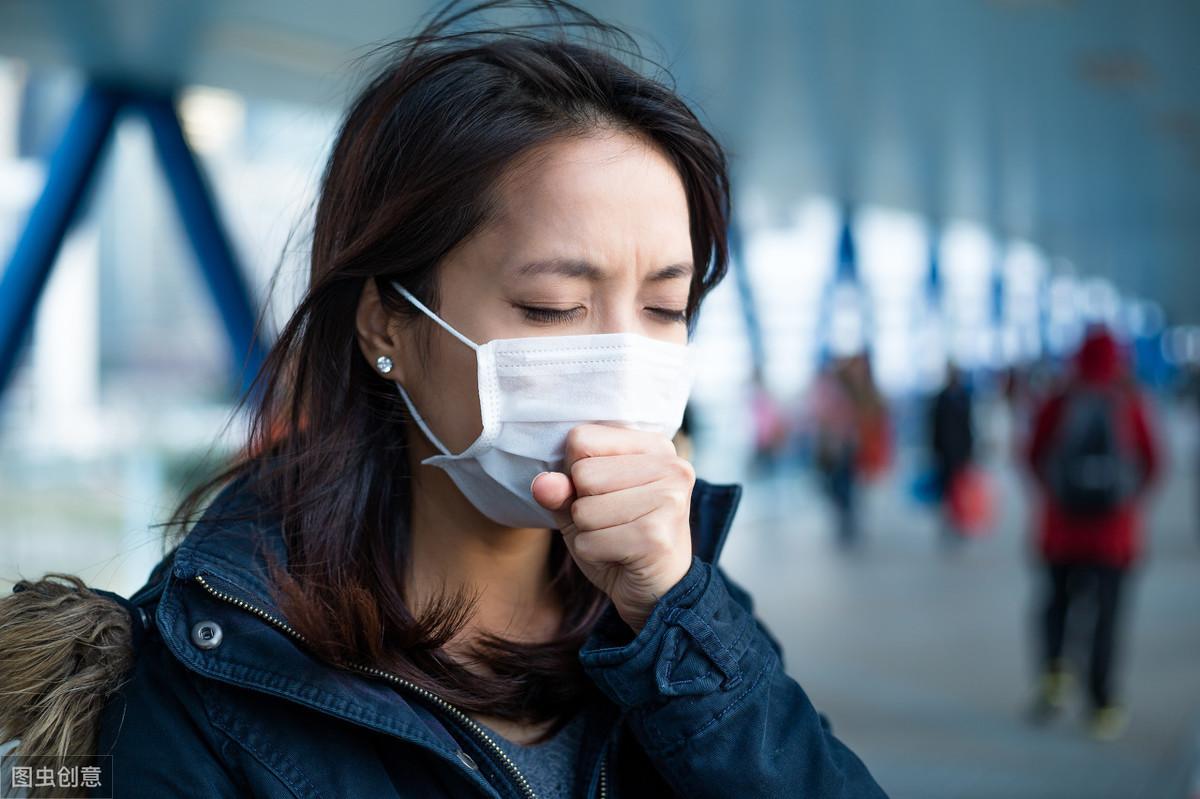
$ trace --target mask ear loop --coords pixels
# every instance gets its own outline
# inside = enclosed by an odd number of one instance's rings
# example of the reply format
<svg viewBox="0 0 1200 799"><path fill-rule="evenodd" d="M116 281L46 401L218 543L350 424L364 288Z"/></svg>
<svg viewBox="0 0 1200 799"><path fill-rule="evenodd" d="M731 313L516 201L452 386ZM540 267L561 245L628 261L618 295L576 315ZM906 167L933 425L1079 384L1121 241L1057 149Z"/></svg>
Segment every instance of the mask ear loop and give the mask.
<svg viewBox="0 0 1200 799"><path fill-rule="evenodd" d="M480 346L456 330L429 309L407 290L396 281L392 281L392 286L429 317L454 336L477 352ZM415 404L401 383L397 381L393 381L408 407L411 416L428 439L446 456L453 456L453 454L432 431L416 409Z"/></svg>
<svg viewBox="0 0 1200 799"><path fill-rule="evenodd" d="M477 351L480 346L466 337L447 323L423 304L405 288L395 281L392 282L393 287L435 322L468 346Z"/></svg>
<svg viewBox="0 0 1200 799"><path fill-rule="evenodd" d="M397 381L393 381L408 407L411 416L429 440L446 456L452 456L453 454L440 440L432 431L421 416L417 411L415 405L402 385Z"/></svg>

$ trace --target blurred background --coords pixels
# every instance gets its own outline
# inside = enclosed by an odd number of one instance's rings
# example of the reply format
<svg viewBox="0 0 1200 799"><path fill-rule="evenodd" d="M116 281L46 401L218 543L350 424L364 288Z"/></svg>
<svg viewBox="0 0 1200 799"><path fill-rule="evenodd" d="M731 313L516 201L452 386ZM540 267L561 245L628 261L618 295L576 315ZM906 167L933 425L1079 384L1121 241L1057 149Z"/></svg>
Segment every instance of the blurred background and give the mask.
<svg viewBox="0 0 1200 799"><path fill-rule="evenodd" d="M756 0L613 0L580 4L631 31L677 79L679 91L730 150L734 196L731 274L706 302L694 341L702 367L681 437L702 478L745 486L721 565L756 597L757 612L785 644L786 667L894 797L1200 797L1200 6L1184 0ZM424 2L204 2L9 0L0 5L0 591L17 579L63 570L128 595L164 553L159 528L183 491L240 444L242 420L230 412L262 352L249 333L258 314L276 331L306 287L308 234L316 184L342 110L361 78L352 61L382 39L410 34L431 5ZM1086 653L1104 603L1076 602L1066 650L1076 680L1066 689L1041 653L1048 592L1045 485L1035 481L1029 451L1038 437L1053 439L1046 403L1077 391L1076 351L1101 325L1115 337L1126 366L1118 381L1141 396L1142 458L1155 466L1151 489L1124 504L1143 534L1141 556L1122 562L1113 679L1125 714L1106 727L1086 712Z"/></svg>

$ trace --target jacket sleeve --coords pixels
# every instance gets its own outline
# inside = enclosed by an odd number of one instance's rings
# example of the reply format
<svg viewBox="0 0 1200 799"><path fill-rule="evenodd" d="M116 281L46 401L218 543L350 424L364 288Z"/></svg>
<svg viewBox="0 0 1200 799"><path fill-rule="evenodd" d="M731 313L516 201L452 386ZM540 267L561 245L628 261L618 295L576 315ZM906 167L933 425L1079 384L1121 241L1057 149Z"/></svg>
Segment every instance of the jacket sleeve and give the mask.
<svg viewBox="0 0 1200 799"><path fill-rule="evenodd" d="M1044 460L1049 450L1061 410L1062 402L1062 395L1057 395L1049 400L1038 405L1034 415L1025 453L1025 462L1039 486L1046 488L1046 476L1044 466Z"/></svg>
<svg viewBox="0 0 1200 799"><path fill-rule="evenodd" d="M816 711L800 685L784 672L780 643L754 615L751 596L716 567L694 555L688 574L658 601L641 631L635 635L610 606L579 652L583 667L604 693L626 713L630 727L646 753L678 795L702 798L803 796L824 799L882 797L886 796L860 759L834 736L826 718Z"/></svg>
<svg viewBox="0 0 1200 799"><path fill-rule="evenodd" d="M111 698L101 715L97 743L97 754L111 756L113 799L138 799L156 797L212 797L216 799L232 798L248 795L236 783L224 763L222 752L226 742L211 726L188 674L166 649L157 635L152 635L139 651L132 674L120 691Z"/></svg>

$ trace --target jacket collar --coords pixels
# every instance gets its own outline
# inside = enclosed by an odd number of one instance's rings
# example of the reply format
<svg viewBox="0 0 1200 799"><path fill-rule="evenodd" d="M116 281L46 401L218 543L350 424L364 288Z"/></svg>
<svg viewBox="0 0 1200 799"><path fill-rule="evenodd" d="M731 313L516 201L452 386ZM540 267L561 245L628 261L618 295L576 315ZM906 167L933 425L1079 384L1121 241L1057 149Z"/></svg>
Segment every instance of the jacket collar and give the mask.
<svg viewBox="0 0 1200 799"><path fill-rule="evenodd" d="M220 492L207 511L176 551L167 580L153 580L134 598L139 602L158 597L154 618L159 635L178 660L190 670L219 681L298 702L325 713L421 745L460 769L454 738L421 702L413 701L384 675L363 674L359 680L333 669L311 656L270 599L258 545L283 549L279 526L251 521L221 522L217 517L254 509L253 496L236 480ZM692 493L690 520L694 552L702 561L715 564L728 534L743 490L741 484L712 484L697 477ZM219 645L202 648L192 640L201 622L215 622L224 631ZM486 791L491 789L478 772L465 772Z"/></svg>
<svg viewBox="0 0 1200 799"><path fill-rule="evenodd" d="M281 563L287 559L279 524L273 521L258 522L253 519L254 495L248 490L243 476L225 487L178 548L174 561L176 573L186 572L190 576L204 572L232 585L241 587L248 595L240 598L276 615L280 612L270 597L262 548L269 548ZM704 562L716 565L726 540L743 491L740 483L716 484L697 477L692 490L690 520L694 553ZM223 517L238 517L239 513L243 518L226 522Z"/></svg>

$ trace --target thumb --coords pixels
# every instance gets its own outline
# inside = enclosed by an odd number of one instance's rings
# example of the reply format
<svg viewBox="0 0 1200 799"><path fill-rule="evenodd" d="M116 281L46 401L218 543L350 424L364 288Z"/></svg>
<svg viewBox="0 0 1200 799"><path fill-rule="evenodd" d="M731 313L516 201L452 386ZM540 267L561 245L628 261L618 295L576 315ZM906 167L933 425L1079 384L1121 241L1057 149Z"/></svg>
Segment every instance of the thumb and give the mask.
<svg viewBox="0 0 1200 799"><path fill-rule="evenodd" d="M575 498L575 493L573 484L568 475L560 472L541 472L535 477L530 486L531 494L537 503L548 510L552 511L559 521L560 529L572 523L570 512L570 507Z"/></svg>

